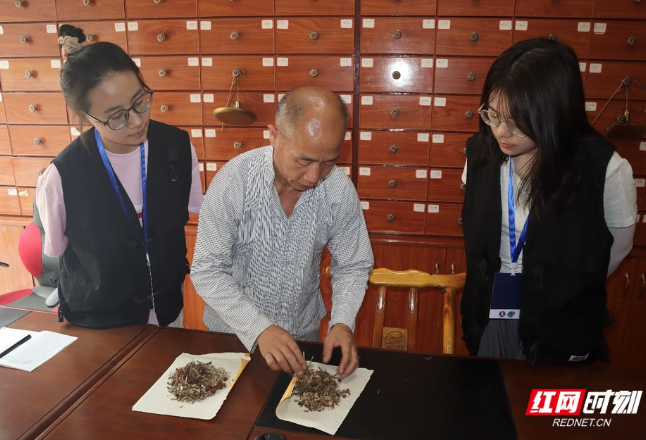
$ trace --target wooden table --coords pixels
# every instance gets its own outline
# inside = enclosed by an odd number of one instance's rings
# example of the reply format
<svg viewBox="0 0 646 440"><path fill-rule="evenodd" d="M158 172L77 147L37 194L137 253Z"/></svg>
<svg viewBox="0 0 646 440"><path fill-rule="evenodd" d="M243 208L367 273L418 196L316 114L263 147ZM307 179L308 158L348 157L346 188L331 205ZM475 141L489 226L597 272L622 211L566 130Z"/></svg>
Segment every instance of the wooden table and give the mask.
<svg viewBox="0 0 646 440"><path fill-rule="evenodd" d="M84 394L129 352L129 347L135 345L156 329L145 325L131 326L117 329L103 330L91 330L71 325L67 322L59 323L55 314L50 313L32 312L12 323L9 327L35 331L47 330L78 337L76 341L45 363L31 372L7 368L0 368L0 440L33 439L62 414L80 397Z"/></svg>

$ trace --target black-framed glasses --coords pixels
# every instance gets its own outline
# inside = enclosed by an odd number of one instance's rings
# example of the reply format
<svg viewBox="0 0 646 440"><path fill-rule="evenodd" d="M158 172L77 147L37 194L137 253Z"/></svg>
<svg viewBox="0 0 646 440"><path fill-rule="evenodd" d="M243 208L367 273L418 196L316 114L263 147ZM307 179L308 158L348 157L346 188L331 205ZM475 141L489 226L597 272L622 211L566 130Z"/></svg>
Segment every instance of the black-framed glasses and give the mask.
<svg viewBox="0 0 646 440"><path fill-rule="evenodd" d="M121 109L109 116L107 120L103 121L89 114L84 112L84 114L93 120L113 130L118 130L124 127L128 123L130 115L130 111L134 111L138 114L142 114L149 110L152 104L154 91L150 90L147 90L135 99L132 106L127 109Z"/></svg>
<svg viewBox="0 0 646 440"><path fill-rule="evenodd" d="M520 131L516 125L510 120L501 119L498 115L494 113L490 113L489 110L484 109L485 104L483 103L478 110L478 113L486 124L494 128L498 127L502 122L505 122L507 127L511 133L519 137L526 137L526 135Z"/></svg>

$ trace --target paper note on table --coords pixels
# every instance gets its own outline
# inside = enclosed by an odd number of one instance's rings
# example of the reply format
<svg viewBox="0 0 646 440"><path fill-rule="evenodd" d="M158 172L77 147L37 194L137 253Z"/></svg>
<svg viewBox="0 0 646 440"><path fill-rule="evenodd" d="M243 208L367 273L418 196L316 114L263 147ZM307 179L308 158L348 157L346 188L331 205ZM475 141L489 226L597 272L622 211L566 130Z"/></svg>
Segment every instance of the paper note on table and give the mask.
<svg viewBox="0 0 646 440"><path fill-rule="evenodd" d="M0 359L0 366L18 369L30 372L50 359L59 352L76 340L78 338L54 332L44 331L39 332L27 332L33 336L26 342L10 352Z"/></svg>

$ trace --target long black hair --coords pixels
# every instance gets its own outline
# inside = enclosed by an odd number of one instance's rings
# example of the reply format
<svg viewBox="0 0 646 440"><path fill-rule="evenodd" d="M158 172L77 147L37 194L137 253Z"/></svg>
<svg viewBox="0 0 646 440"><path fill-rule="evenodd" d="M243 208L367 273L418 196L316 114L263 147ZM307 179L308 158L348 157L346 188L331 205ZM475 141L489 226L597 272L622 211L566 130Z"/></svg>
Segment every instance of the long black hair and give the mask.
<svg viewBox="0 0 646 440"><path fill-rule="evenodd" d="M531 216L539 220L547 220L557 215L567 207L573 198L579 176L579 169L575 159L579 139L600 137L587 120L583 86L578 60L573 50L567 45L545 38L536 38L518 42L503 52L491 66L484 83L481 100L487 106L493 96L499 98L507 113L500 115L505 119L510 118L522 132L532 139L537 147L536 154L531 160L521 188L524 200L529 203ZM502 153L490 128L481 119L480 124L480 144L474 157L474 163L500 166L508 157Z"/></svg>

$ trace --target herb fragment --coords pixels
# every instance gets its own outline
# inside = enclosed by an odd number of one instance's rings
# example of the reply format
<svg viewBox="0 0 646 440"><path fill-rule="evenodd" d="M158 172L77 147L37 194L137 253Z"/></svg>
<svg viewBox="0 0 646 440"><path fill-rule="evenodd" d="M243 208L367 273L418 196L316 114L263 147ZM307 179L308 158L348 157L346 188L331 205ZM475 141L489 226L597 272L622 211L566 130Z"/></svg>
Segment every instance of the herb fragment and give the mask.
<svg viewBox="0 0 646 440"><path fill-rule="evenodd" d="M297 377L294 388L294 395L297 396L296 401L299 406L305 407L305 412L312 411L321 411L325 409L332 409L339 404L341 398L347 397L350 393L349 389L341 390L339 388L340 379L319 368L318 370L314 370L308 367L300 377Z"/></svg>
<svg viewBox="0 0 646 440"><path fill-rule="evenodd" d="M168 391L174 396L174 400L191 403L203 400L212 395L218 390L224 388L228 379L228 374L225 369L212 366L210 362L206 363L198 361L192 361L185 366L177 369L170 375L167 384Z"/></svg>

